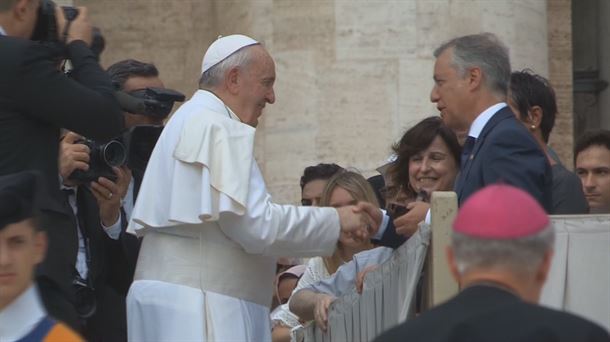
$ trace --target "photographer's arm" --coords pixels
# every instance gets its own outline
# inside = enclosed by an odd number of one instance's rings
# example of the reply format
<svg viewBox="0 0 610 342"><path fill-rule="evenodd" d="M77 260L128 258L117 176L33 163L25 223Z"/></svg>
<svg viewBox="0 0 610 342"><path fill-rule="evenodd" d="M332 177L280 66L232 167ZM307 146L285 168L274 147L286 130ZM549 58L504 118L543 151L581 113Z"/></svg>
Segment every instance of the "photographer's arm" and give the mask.
<svg viewBox="0 0 610 342"><path fill-rule="evenodd" d="M59 51L55 48L32 42L25 50L22 56L23 60L17 72L18 76L13 89L19 107L26 113L38 119L70 130L96 140L106 140L119 135L124 126L123 115L118 103L114 97L114 89L109 77L101 67L85 41L81 39L75 39L67 45L67 53L74 67L73 79L69 78L59 70L57 58ZM79 27L74 21L72 30Z"/></svg>

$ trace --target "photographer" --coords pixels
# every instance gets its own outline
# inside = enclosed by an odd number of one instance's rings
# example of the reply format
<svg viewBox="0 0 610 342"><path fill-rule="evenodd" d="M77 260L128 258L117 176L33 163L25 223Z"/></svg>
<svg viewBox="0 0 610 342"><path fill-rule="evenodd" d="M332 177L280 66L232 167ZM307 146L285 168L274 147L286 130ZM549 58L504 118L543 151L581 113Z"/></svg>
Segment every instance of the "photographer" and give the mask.
<svg viewBox="0 0 610 342"><path fill-rule="evenodd" d="M126 340L125 329L125 317L117 314L117 307L124 306L123 301L117 300L119 293L125 293L132 280L125 275L125 265L129 263L120 240L133 238L121 233L127 222L121 211L121 204L131 180L131 171L125 166L113 168L116 179L101 177L89 183L73 180L70 175L76 170L88 170L91 152L88 146L82 143L83 138L72 132L67 132L60 141L59 171L63 180L62 189L72 210L76 224L79 247L73 266L76 271L76 294L75 308L79 316L83 334L88 341L101 341L108 340L117 341Z"/></svg>
<svg viewBox="0 0 610 342"><path fill-rule="evenodd" d="M99 159L104 146L69 131L60 141L59 172L63 181L62 188L67 190L68 198L79 226L79 233L80 247L75 266L85 288L90 288L95 301L95 313L84 319L84 335L89 340L125 341L127 337L126 332L126 320L125 297L132 281L139 248L139 238L124 232L143 174L145 164L134 163L132 159L147 160L147 152L144 157L136 158L130 152L128 141L140 146L145 142L152 149L157 137L143 141L135 136L136 130L130 130L115 139L126 147L127 157L120 167L111 168ZM146 95L148 89L157 89L157 94L172 95L173 91L165 88L154 65L133 60L124 60L113 65L107 70L117 90L123 92L134 99L153 101L161 99ZM163 105L157 107L150 105L141 113L123 112L127 129L149 125L161 126L175 100L163 101ZM79 312L86 312L92 304L81 303L81 308L76 307ZM132 170L127 165L137 166ZM117 157L109 159L123 160ZM82 261L89 259L88 263Z"/></svg>
<svg viewBox="0 0 610 342"><path fill-rule="evenodd" d="M68 207L59 189L58 164L58 141L61 127L95 139L106 140L119 134L123 128L123 118L110 80L97 62L97 58L89 47L92 41L92 28L85 8L79 8L77 17L68 23L61 8L56 8L54 13L58 44L31 41L32 33L45 28L36 24L41 6L50 2L35 0L0 0L0 100L0 152L0 175L31 169L43 172L49 193L42 199L40 225L48 231L49 249L47 257L39 268L37 279L44 303L51 315L78 329L78 316L73 306L75 298L73 261L78 249L78 242L75 225ZM59 69L60 60L70 58L73 68L70 79Z"/></svg>

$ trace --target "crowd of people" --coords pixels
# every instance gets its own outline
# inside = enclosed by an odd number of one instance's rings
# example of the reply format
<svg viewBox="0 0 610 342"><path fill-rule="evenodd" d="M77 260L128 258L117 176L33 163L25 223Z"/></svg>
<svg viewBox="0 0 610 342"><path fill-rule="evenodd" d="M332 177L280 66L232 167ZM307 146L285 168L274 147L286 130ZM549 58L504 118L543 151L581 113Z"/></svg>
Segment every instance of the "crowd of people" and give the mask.
<svg viewBox="0 0 610 342"><path fill-rule="evenodd" d="M430 198L434 191L456 191L460 208L446 255L452 273L463 289L460 295L379 337L380 341L415 339L421 341L609 341L608 331L584 319L536 305L550 267L554 237L548 214L610 213L610 130L591 131L576 139L573 161L561 161L548 144L558 112L555 94L547 79L530 70L512 71L507 47L493 34L485 33L456 37L436 48L430 99L441 113L413 124L391 148L393 155L369 180L356 170L326 163L306 167L300 180L301 206L274 203L253 154L255 129L266 105L274 103L275 62L263 44L242 34L222 37L211 44L203 57L198 90L169 117L174 102L182 95L165 87L154 64L126 59L103 70L92 50L93 31L85 8L79 8L77 17L67 21L61 8L55 8L57 36L53 44L32 41L40 8L50 2L31 0L0 0L0 151L0 340L115 341L291 341L291 330L311 320L326 330L329 309L334 300L354 287L360 291L368 273L384 262L430 218ZM64 58L72 61L69 76L62 68Z"/></svg>

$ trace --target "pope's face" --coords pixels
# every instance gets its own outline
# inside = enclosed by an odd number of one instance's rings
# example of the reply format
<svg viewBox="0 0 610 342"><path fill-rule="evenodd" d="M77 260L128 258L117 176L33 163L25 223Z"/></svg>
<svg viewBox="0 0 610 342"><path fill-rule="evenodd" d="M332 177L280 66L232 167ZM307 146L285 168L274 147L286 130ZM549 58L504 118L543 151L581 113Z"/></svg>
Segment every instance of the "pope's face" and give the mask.
<svg viewBox="0 0 610 342"><path fill-rule="evenodd" d="M46 249L46 236L41 232L37 232L29 219L14 224L10 224L0 231L0 311L25 291L31 285L34 270L37 264L43 260Z"/></svg>
<svg viewBox="0 0 610 342"><path fill-rule="evenodd" d="M441 53L436 60L434 68L434 85L431 91L430 98L431 102L435 103L445 124L455 131L459 131L468 130L471 123L466 117L468 110L468 99L469 99L467 78L460 75L453 65L453 53L451 47Z"/></svg>
<svg viewBox="0 0 610 342"><path fill-rule="evenodd" d="M275 65L270 55L260 45L251 47L252 58L250 62L240 74L239 107L236 112L242 122L254 127L258 126L258 120L262 113L264 108L267 103L272 104L276 101L273 87L276 78L275 71Z"/></svg>

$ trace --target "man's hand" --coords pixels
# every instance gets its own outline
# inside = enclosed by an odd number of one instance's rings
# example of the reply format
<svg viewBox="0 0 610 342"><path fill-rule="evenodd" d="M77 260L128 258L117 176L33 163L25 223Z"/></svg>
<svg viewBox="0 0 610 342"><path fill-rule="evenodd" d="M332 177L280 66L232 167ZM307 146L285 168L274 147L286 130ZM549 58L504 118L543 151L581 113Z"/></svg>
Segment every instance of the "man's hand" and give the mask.
<svg viewBox="0 0 610 342"><path fill-rule="evenodd" d="M352 235L355 240L362 240L368 239L377 232L378 227L369 216L362 212L355 206L346 206L337 208L336 209L339 215L342 234Z"/></svg>
<svg viewBox="0 0 610 342"><path fill-rule="evenodd" d="M430 204L425 202L419 201L409 203L406 207L409 211L405 214L397 218L393 221L397 233L404 236L409 237L413 235L417 231L419 223L422 221L424 221L427 213L430 208Z"/></svg>
<svg viewBox="0 0 610 342"><path fill-rule="evenodd" d="M379 267L379 265L370 265L366 267L363 270L357 274L356 283L356 289L357 293L362 294L365 276L370 272L373 271Z"/></svg>
<svg viewBox="0 0 610 342"><path fill-rule="evenodd" d="M76 185L70 183L69 178L73 171L78 170L87 171L89 168L89 158L90 148L83 144L77 143L75 141L82 140L81 136L72 132L68 132L60 142L58 163L59 169L59 173L63 180L65 186L71 186Z"/></svg>
<svg viewBox="0 0 610 342"><path fill-rule="evenodd" d="M336 298L333 297L327 294L322 293L318 293L316 296L314 311L314 318L318 327L320 327L323 331L327 331L328 319L328 311L331 304Z"/></svg>
<svg viewBox="0 0 610 342"><path fill-rule="evenodd" d="M68 44L73 41L80 40L84 41L89 47L93 39L92 30L92 26L89 19L86 7L77 7L79 13L70 25L65 43ZM64 32L67 22L63 10L60 6L56 6L55 13L58 30L58 38L61 42L64 38Z"/></svg>
<svg viewBox="0 0 610 342"><path fill-rule="evenodd" d="M121 200L125 195L131 179L131 171L124 166L120 168L112 168L117 176L116 183L104 177L100 177L97 182L91 182L91 190L97 201L100 212L99 212L102 223L105 227L109 227L116 223L120 215Z"/></svg>

